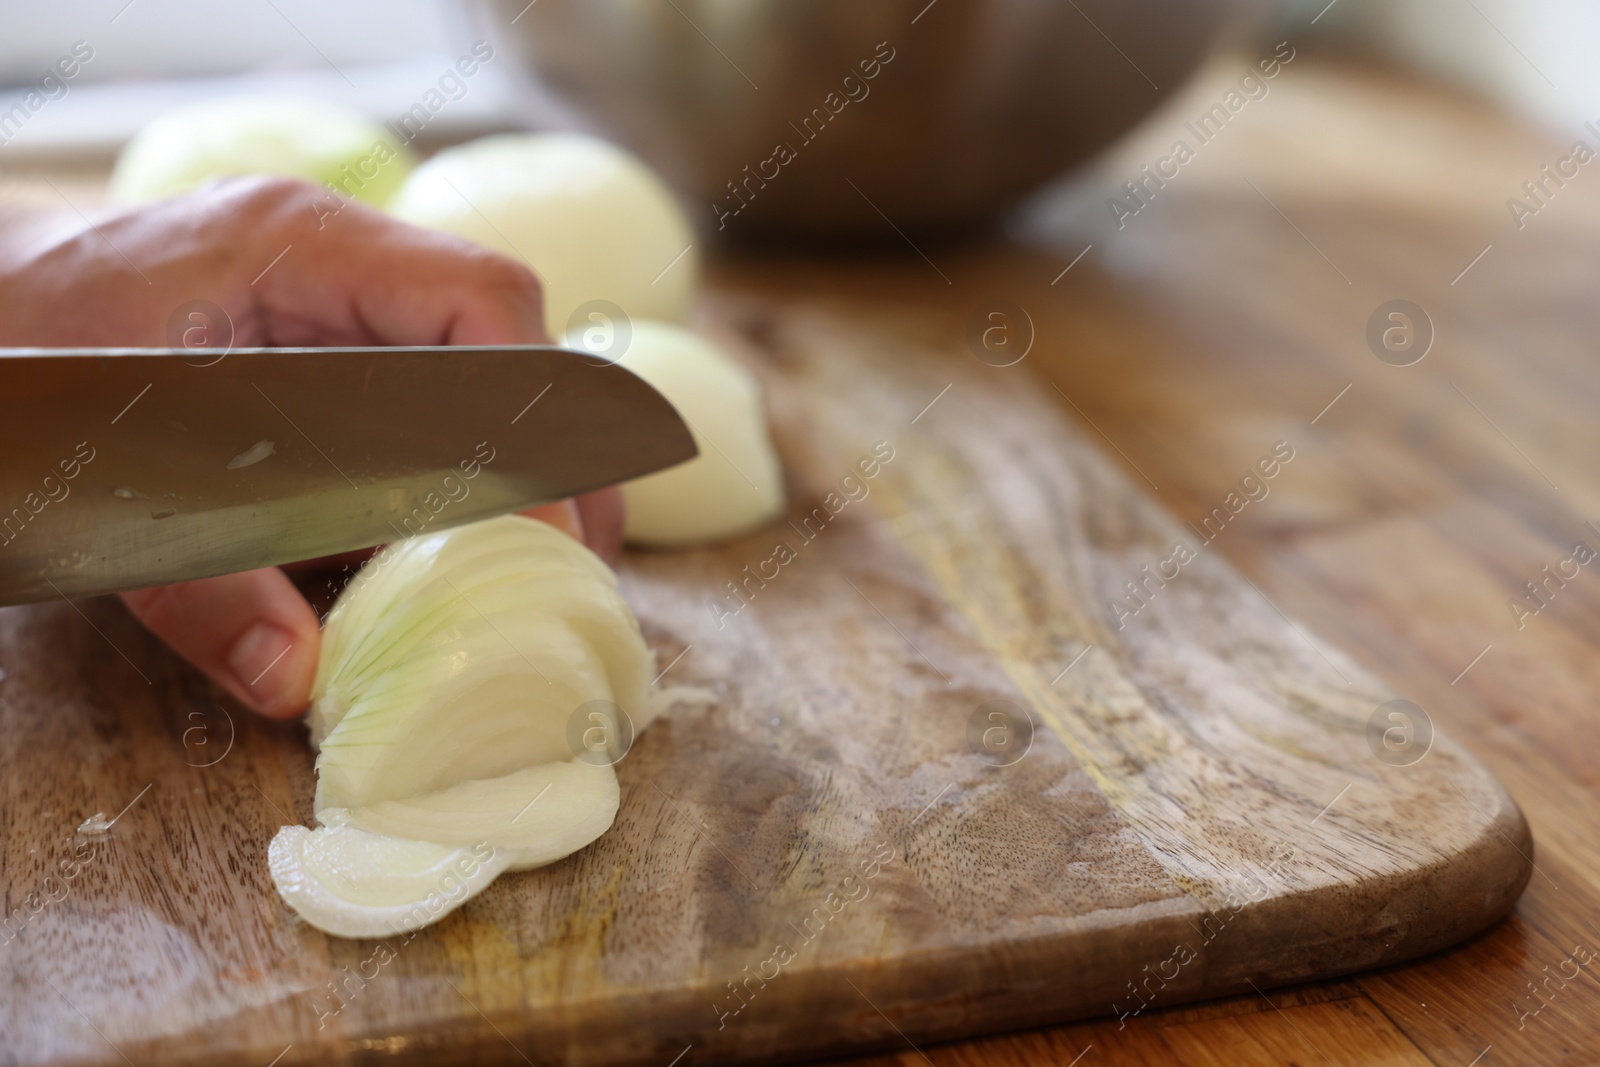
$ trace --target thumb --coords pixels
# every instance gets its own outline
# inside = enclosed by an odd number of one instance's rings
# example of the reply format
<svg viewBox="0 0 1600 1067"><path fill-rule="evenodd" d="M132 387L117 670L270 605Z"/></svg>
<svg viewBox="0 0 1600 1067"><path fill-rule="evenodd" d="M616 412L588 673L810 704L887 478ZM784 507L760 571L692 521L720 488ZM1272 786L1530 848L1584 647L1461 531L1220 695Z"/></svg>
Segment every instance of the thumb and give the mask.
<svg viewBox="0 0 1600 1067"><path fill-rule="evenodd" d="M153 633L244 704L269 717L286 718L303 711L308 702L320 651L321 631L315 612L280 569L268 568L121 594L133 614Z"/></svg>

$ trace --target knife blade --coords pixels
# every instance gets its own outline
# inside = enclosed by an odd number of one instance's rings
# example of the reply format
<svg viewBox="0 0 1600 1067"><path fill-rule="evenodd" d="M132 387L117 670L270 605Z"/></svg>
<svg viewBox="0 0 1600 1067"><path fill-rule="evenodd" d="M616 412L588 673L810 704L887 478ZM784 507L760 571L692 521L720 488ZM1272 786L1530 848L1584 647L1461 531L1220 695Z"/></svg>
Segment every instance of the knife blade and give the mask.
<svg viewBox="0 0 1600 1067"><path fill-rule="evenodd" d="M379 544L587 492L674 465L697 455L691 432L669 402L634 373L589 353L546 346L238 349L223 353L161 349L0 349L0 605L107 593L297 561Z"/></svg>

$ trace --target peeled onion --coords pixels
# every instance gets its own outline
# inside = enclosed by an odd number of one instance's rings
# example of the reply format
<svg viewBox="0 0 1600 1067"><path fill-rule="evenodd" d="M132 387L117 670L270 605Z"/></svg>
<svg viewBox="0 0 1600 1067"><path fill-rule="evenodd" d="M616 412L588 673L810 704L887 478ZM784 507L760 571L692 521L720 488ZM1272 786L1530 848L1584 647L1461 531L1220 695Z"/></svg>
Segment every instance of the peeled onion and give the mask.
<svg viewBox="0 0 1600 1067"><path fill-rule="evenodd" d="M659 322L635 321L619 364L643 378L671 402L688 423L700 453L695 459L623 484L626 540L639 545L666 547L711 543L748 533L781 515L786 500L780 464L767 428L759 384L749 371L711 342L683 328ZM565 339L571 347L585 348L588 331L578 330Z"/></svg>
<svg viewBox="0 0 1600 1067"><path fill-rule="evenodd" d="M113 201L128 204L164 198L190 191L211 178L239 175L269 175L294 177L333 187L345 195L380 205L389 200L412 166L411 156L387 130L359 115L322 102L276 97L234 97L182 106L161 114L142 128L118 155L108 191Z"/></svg>
<svg viewBox="0 0 1600 1067"><path fill-rule="evenodd" d="M287 903L315 927L343 937L384 937L431 923L485 888L499 873L551 863L591 843L611 825L620 802L614 763L655 710L651 679L654 661L608 567L578 542L545 523L507 515L396 543L373 558L354 579L327 620L310 716L318 779L314 808L321 828L283 827L269 846L272 880Z"/></svg>
<svg viewBox="0 0 1600 1067"><path fill-rule="evenodd" d="M523 260L542 281L546 325L551 337L565 334L581 307L595 301L609 301L631 319L679 320L688 308L700 272L689 223L667 187L639 160L603 140L575 134L511 134L485 138L440 152L415 171L401 188L388 210L407 222L455 234Z"/></svg>

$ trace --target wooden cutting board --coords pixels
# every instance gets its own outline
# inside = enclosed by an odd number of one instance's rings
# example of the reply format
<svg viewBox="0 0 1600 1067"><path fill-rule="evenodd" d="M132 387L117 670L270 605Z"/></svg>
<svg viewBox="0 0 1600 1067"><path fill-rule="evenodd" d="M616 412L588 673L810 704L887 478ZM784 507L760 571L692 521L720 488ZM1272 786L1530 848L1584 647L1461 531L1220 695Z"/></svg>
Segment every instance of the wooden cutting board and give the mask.
<svg viewBox="0 0 1600 1067"><path fill-rule="evenodd" d="M1005 368L979 359L960 335L866 300L720 296L704 322L763 373L790 484L790 520L712 552L631 555L623 582L671 683L710 687L718 700L652 725L618 767L624 796L616 826L595 845L548 869L504 877L480 898L410 941L331 940L296 920L271 890L264 851L280 824L311 819L312 759L302 728L247 717L150 639L109 600L0 611L0 885L9 926L0 932L0 1064L383 1063L696 1064L801 1058L1103 1014L1121 1014L1392 963L1442 948L1507 912L1530 875L1531 839L1520 811L1485 769L1361 668L1284 616L1205 540L1293 466L1294 441L1264 441L1256 475L1199 527L1172 520L1105 458L1028 360ZM92 813L121 814L104 836L74 833Z"/></svg>

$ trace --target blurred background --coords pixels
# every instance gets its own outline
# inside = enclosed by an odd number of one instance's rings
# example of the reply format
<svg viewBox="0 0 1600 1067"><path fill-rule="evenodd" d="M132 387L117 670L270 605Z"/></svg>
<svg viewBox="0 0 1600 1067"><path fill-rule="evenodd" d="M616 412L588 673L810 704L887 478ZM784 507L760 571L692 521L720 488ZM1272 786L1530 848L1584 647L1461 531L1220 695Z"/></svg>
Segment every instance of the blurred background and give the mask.
<svg viewBox="0 0 1600 1067"><path fill-rule="evenodd" d="M1463 88L1571 140L1600 112L1600 70L1582 51L1600 36L1600 5L1570 0L1146 0L1142 3L924 0L867 5L740 0L474 0L348 0L333 4L304 0L94 0L71 5L30 5L12 11L0 47L0 114L22 102L30 86L78 41L94 50L65 94L13 129L0 124L0 172L72 160L103 164L143 123L176 103L239 93L279 92L335 102L384 121L401 117L476 40L490 40L499 50L462 95L433 115L416 143L424 150L503 128L595 128L643 154L683 194L695 225L714 231L747 164L759 167L782 137L794 143L810 176L777 184L737 227L741 235L856 236L879 217L841 182L818 180L834 171L849 177L904 230L956 230L991 221L1052 176L1102 199L1129 176L1082 165L1132 127L1172 131L1212 103L1190 73L1207 62L1233 80L1284 41L1296 56L1336 53ZM799 125L881 40L896 54L897 68L868 87L876 98L826 139Z"/></svg>

